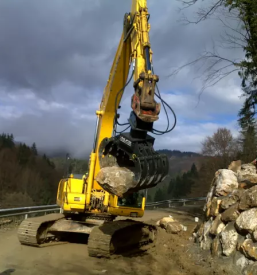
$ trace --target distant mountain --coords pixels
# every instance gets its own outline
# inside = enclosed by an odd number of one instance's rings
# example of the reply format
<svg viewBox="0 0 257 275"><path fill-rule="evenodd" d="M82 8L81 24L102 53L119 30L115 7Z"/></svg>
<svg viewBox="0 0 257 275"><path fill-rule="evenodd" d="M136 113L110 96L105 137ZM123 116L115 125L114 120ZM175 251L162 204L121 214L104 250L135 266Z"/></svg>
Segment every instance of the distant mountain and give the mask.
<svg viewBox="0 0 257 275"><path fill-rule="evenodd" d="M158 186L158 187L166 185L169 183L171 177L175 177L176 175L181 174L190 170L193 163L195 164L197 168L200 168L201 163L205 158L200 154L193 152L183 152L176 150L163 149L161 150L156 150L157 152L162 153L167 155L169 159L169 175L165 181ZM86 157L82 160L74 159L71 155L71 161L77 173L85 172L88 167L87 165L89 157L90 156ZM65 159L66 153L58 152L58 155L51 155L51 159L59 169L64 167L66 162Z"/></svg>
<svg viewBox="0 0 257 275"><path fill-rule="evenodd" d="M201 154L193 152L186 152L188 151L182 152L178 150L173 150L163 149L161 150L157 150L157 152L165 154L170 158L175 157L197 157L201 156Z"/></svg>
<svg viewBox="0 0 257 275"><path fill-rule="evenodd" d="M194 163L199 170L202 164L209 158L198 153L186 151L182 152L178 150L161 149L156 151L167 155L169 159L169 174L163 182L159 184L155 187L148 189L148 194L153 198L154 198L156 191L160 188L165 195L165 199L170 199L170 195L167 193L168 187L170 180L178 175L182 175L184 173L188 172L191 168ZM70 164L71 164L73 173L80 173L78 174L84 173L88 168L88 162L89 156L84 158L83 160L79 159L74 159L71 155ZM66 153L61 154L59 151L59 154L51 158L57 169L64 170L66 166L66 161L65 159ZM197 190L197 194L194 193L194 196L199 196L199 189L203 191L203 195L205 195L205 189L210 187L208 181L204 187L201 183L201 186L195 186Z"/></svg>
<svg viewBox="0 0 257 275"><path fill-rule="evenodd" d="M157 150L155 151L160 153L165 154L170 158L178 157L179 158L197 157L201 157L202 155L198 153L187 151L172 150L166 149L160 149L162 150ZM55 150L57 151L48 152L47 155L48 156L52 158L65 158L65 157L68 152L67 152L64 150ZM46 151L39 152L41 151L39 150L38 149L39 153L45 153ZM85 158L89 158L90 157L85 155ZM75 157L73 156L70 154L71 157Z"/></svg>

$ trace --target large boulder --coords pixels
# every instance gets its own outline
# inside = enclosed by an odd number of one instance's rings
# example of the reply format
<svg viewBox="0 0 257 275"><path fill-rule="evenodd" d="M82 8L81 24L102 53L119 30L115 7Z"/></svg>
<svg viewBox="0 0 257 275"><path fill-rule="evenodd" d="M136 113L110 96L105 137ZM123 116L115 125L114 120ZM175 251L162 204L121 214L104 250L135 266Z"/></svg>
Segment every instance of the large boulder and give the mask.
<svg viewBox="0 0 257 275"><path fill-rule="evenodd" d="M212 255L215 256L220 256L222 253L222 249L220 239L220 235L217 235L214 239L212 243L211 250Z"/></svg>
<svg viewBox="0 0 257 275"><path fill-rule="evenodd" d="M257 185L255 186L254 186L244 192L240 199L239 208L239 209L244 210L254 207L257 207Z"/></svg>
<svg viewBox="0 0 257 275"><path fill-rule="evenodd" d="M244 193L245 190L241 189L236 189L232 191L228 196L220 197L221 198L221 202L220 207L224 210L228 209L231 206L240 200L240 199Z"/></svg>
<svg viewBox="0 0 257 275"><path fill-rule="evenodd" d="M162 217L164 218L160 219L159 223L160 227L166 229L168 224L168 223L175 222L177 221L175 220L171 217Z"/></svg>
<svg viewBox="0 0 257 275"><path fill-rule="evenodd" d="M232 221L234 221L239 217L240 213L238 209L238 203L235 203L235 204L231 206L226 210L222 213L221 218L222 221L226 223Z"/></svg>
<svg viewBox="0 0 257 275"><path fill-rule="evenodd" d="M256 261L257 259L257 243L255 243L250 239L246 239L241 246L241 249L245 256Z"/></svg>
<svg viewBox="0 0 257 275"><path fill-rule="evenodd" d="M245 233L243 232L248 232L253 233L257 228L257 208L252 208L241 213L239 216L236 220L236 226L239 231L240 232Z"/></svg>
<svg viewBox="0 0 257 275"><path fill-rule="evenodd" d="M214 194L217 196L226 196L232 192L234 190L238 188L238 183L236 175L236 173L231 170L225 169L220 169L217 174L215 182L215 186L216 186Z"/></svg>
<svg viewBox="0 0 257 275"><path fill-rule="evenodd" d="M250 163L246 164L244 164L241 166L241 170L238 171L238 182L241 183L245 183L246 187L252 186L256 184L257 184L257 177L256 168L254 164Z"/></svg>
<svg viewBox="0 0 257 275"><path fill-rule="evenodd" d="M178 222L169 222L166 227L166 232L170 234L174 234L178 233L183 230L183 226Z"/></svg>
<svg viewBox="0 0 257 275"><path fill-rule="evenodd" d="M186 229L185 228L185 227L176 220L170 216L168 217L164 217L158 221L157 221L156 225L161 227L161 228L165 229L167 233L172 234L176 234Z"/></svg>
<svg viewBox="0 0 257 275"><path fill-rule="evenodd" d="M211 248L212 240L211 236L210 235L210 230L212 223L212 218L209 218L211 219L206 222L205 223L203 227L203 231L202 236L200 243L200 247L204 250L209 250Z"/></svg>
<svg viewBox="0 0 257 275"><path fill-rule="evenodd" d="M217 235L225 228L225 224L221 221L221 214L219 214L214 220L212 224L210 229L210 233L213 235Z"/></svg>
<svg viewBox="0 0 257 275"><path fill-rule="evenodd" d="M214 197L211 202L210 209L210 215L214 217L216 217L219 213L219 212L221 201L218 197Z"/></svg>
<svg viewBox="0 0 257 275"><path fill-rule="evenodd" d="M208 193L206 199L206 203L203 209L203 211L206 211L208 209L209 211L211 204L215 188L216 187L212 186L210 191ZM207 215L208 217L208 212Z"/></svg>
<svg viewBox="0 0 257 275"><path fill-rule="evenodd" d="M121 197L131 189L137 185L137 183L134 178L134 173L130 170L124 167L113 166L111 167L105 167L100 170L96 177L96 181L103 187L103 189L110 193L118 196Z"/></svg>
<svg viewBox="0 0 257 275"><path fill-rule="evenodd" d="M236 173L239 171L240 171L241 167L241 160L236 160L238 161L232 161L228 167L229 170L231 170Z"/></svg>
<svg viewBox="0 0 257 275"><path fill-rule="evenodd" d="M231 222L227 224L225 228L221 233L221 240L222 250L224 255L229 256L235 252L237 244L238 238L238 234L234 226L234 222Z"/></svg>

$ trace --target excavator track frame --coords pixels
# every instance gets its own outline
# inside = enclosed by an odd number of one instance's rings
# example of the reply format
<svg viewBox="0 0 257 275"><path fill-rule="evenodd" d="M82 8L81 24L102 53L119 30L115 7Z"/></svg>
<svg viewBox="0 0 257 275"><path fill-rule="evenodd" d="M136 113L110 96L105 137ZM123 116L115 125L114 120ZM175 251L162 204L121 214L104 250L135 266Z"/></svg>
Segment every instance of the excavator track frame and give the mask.
<svg viewBox="0 0 257 275"><path fill-rule="evenodd" d="M38 217L30 218L23 220L18 229L18 238L21 244L26 245L40 247L42 247L57 244L66 243L68 242L60 242L56 240L57 236L48 232L49 229L53 223L61 219L63 219L66 217L62 214L58 213L56 214L50 214L43 216Z"/></svg>
<svg viewBox="0 0 257 275"><path fill-rule="evenodd" d="M126 252L132 251L139 248L142 250L147 247L147 249L154 246L157 232L156 226L133 220L128 219L124 220L119 220L111 222L104 223L103 225L93 228L89 236L88 243L88 250L89 256L94 257L100 257L109 258L112 256L110 255Z"/></svg>

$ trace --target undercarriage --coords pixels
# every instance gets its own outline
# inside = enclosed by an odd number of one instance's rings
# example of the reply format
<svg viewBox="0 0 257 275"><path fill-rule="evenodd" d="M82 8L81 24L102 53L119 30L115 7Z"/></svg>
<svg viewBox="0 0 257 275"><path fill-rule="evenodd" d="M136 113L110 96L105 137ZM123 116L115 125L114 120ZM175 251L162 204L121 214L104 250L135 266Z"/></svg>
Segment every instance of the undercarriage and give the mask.
<svg viewBox="0 0 257 275"><path fill-rule="evenodd" d="M43 247L51 245L62 244L69 242L68 238L63 239L63 233L84 234L88 236L88 254L92 257L103 257L108 258L113 254L121 253L125 251L127 252L136 248L143 250L154 245L156 233L157 233L156 226L129 219L112 221L116 216L106 215L98 216L90 215L84 220L76 221L63 214L49 214L49 215L27 219L22 222L18 230L18 238L21 244L30 246Z"/></svg>

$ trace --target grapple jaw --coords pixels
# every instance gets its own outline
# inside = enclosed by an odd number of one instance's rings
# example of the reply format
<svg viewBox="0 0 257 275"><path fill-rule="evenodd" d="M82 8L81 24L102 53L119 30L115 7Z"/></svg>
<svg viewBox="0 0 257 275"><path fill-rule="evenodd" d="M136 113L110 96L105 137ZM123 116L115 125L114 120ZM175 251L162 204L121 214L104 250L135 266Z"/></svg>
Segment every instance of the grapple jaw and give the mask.
<svg viewBox="0 0 257 275"><path fill-rule="evenodd" d="M131 133L124 133L111 138L107 138L102 141L99 148L99 160L101 168L114 166L125 167L134 173L134 180L137 184L131 189L129 189L127 193L137 192L138 191L156 186L159 183L163 181L168 174L169 168L169 164L167 156L164 154L160 154L153 150L154 138L149 135L143 138L138 138L132 137Z"/></svg>

